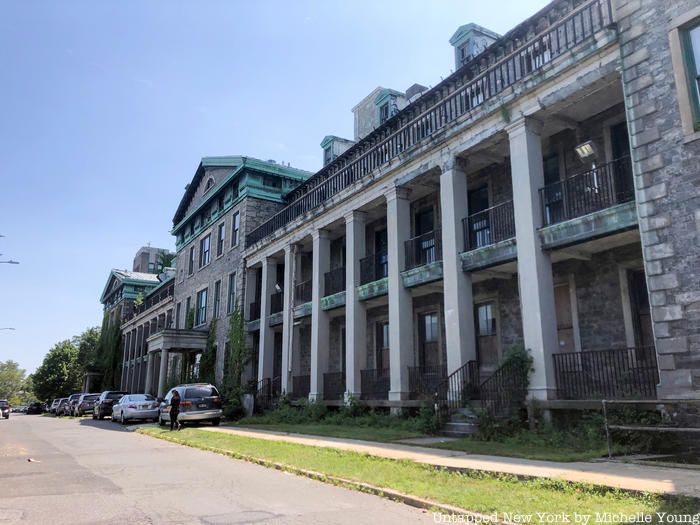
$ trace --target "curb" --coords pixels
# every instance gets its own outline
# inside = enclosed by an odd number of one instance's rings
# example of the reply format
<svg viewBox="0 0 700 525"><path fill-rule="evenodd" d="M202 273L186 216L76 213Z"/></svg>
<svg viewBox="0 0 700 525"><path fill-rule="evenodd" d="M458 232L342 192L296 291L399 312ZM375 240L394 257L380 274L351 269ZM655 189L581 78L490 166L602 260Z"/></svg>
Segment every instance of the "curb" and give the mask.
<svg viewBox="0 0 700 525"><path fill-rule="evenodd" d="M283 464L214 447L191 445L169 436L151 436L147 434L139 433L146 436L197 449L208 451L273 469L290 473L323 482L378 496L414 507L443 514L467 516L481 523L496 523L500 525L515 525L510 522L502 521L493 521L491 516L474 512L454 506L437 502L369 484Z"/></svg>

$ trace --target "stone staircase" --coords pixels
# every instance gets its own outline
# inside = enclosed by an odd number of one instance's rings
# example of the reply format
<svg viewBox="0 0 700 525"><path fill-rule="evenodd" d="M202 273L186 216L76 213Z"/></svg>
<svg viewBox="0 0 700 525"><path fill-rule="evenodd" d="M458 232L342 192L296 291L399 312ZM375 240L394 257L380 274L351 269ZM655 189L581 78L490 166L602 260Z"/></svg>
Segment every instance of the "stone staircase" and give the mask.
<svg viewBox="0 0 700 525"><path fill-rule="evenodd" d="M455 409L451 412L449 421L444 425L440 432L441 435L448 437L455 437L457 438L466 437L475 433L478 429L477 417L470 407L464 407L462 408Z"/></svg>

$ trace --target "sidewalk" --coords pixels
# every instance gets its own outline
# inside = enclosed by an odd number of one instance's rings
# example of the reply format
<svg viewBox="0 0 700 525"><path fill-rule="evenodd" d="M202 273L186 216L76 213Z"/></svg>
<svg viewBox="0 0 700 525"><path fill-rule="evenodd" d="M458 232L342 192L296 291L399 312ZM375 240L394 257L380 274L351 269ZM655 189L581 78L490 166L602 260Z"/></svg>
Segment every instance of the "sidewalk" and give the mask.
<svg viewBox="0 0 700 525"><path fill-rule="evenodd" d="M700 498L700 470L649 466L611 461L566 463L470 454L463 452L392 443L385 443L339 438L311 436L245 428L201 427L202 430L232 434L252 438L280 441L312 446L350 451L392 459L409 460L416 462L457 469L478 470L511 474L522 476L550 478L620 488L628 490L683 495Z"/></svg>

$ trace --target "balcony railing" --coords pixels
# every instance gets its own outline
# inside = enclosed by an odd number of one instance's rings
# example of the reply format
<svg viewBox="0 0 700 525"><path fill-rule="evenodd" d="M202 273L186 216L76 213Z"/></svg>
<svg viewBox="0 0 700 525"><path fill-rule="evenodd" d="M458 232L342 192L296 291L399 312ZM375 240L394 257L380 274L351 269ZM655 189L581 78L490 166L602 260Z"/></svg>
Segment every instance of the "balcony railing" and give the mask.
<svg viewBox="0 0 700 525"><path fill-rule="evenodd" d="M329 372L323 374L323 400L343 400L346 387L346 377L344 372Z"/></svg>
<svg viewBox="0 0 700 525"><path fill-rule="evenodd" d="M561 399L656 399L656 386L659 381L655 347L644 347L561 353L553 355L558 395Z"/></svg>
<svg viewBox="0 0 700 525"><path fill-rule="evenodd" d="M438 392L440 386L447 376L447 370L446 365L438 365L436 366L412 367L408 367L409 377L409 390L411 399L433 399L434 395Z"/></svg>
<svg viewBox="0 0 700 525"><path fill-rule="evenodd" d="M377 129L330 163L292 193L288 205L246 236L246 248L252 245L311 210L327 203L332 197L406 151L423 142L488 101L497 97L505 90L541 69L558 57L566 53L613 23L610 0L589 0L563 16L558 11L561 7L556 3L552 9L537 14L540 20L552 20L551 25L529 39L530 24L522 24L421 97L389 119ZM496 54L503 49L510 49L503 57Z"/></svg>
<svg viewBox="0 0 700 525"><path fill-rule="evenodd" d="M366 400L384 400L388 399L388 394L390 387L390 371L387 367L386 369L371 369L361 370L361 399Z"/></svg>
<svg viewBox="0 0 700 525"><path fill-rule="evenodd" d="M370 255L360 260L360 284L363 285L384 278L388 276L388 255L384 253Z"/></svg>
<svg viewBox="0 0 700 525"><path fill-rule="evenodd" d="M292 385L290 396L290 398L295 399L303 399L308 398L310 390L310 375L303 375L299 376L292 376Z"/></svg>
<svg viewBox="0 0 700 525"><path fill-rule="evenodd" d="M270 295L270 314L278 313L283 311L283 304L284 292L278 292Z"/></svg>
<svg viewBox="0 0 700 525"><path fill-rule="evenodd" d="M546 186L540 190L544 225L549 225L575 218L619 204L630 201L634 199L634 187L630 157L623 157L609 163L598 166L593 169L572 176L564 180Z"/></svg>
<svg viewBox="0 0 700 525"><path fill-rule="evenodd" d="M308 280L300 283L295 286L295 304L299 305L312 301L312 281Z"/></svg>
<svg viewBox="0 0 700 525"><path fill-rule="evenodd" d="M515 237L515 226L513 204L512 200L471 215L463 219L463 226L465 251L470 251L497 243Z"/></svg>
<svg viewBox="0 0 700 525"><path fill-rule="evenodd" d="M436 230L405 241L406 269L411 269L438 261L442 260L441 230Z"/></svg>
<svg viewBox="0 0 700 525"><path fill-rule="evenodd" d="M258 302L251 302L249 305L249 321L259 320L261 316L261 304L258 300Z"/></svg>
<svg viewBox="0 0 700 525"><path fill-rule="evenodd" d="M346 290L346 271L345 267L338 267L324 274L324 296L329 296L342 291Z"/></svg>

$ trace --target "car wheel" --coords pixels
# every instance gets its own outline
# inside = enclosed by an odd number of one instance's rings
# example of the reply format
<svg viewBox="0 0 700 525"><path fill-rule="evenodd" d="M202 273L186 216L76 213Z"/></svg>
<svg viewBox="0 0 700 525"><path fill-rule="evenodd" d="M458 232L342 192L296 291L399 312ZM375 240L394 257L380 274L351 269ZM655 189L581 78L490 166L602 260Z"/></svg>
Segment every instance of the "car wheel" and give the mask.
<svg viewBox="0 0 700 525"><path fill-rule="evenodd" d="M221 422L220 418L216 418L211 421L211 422L213 426L219 426L220 422Z"/></svg>

